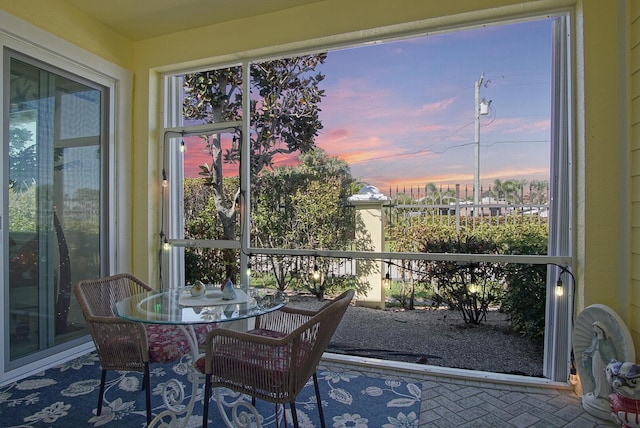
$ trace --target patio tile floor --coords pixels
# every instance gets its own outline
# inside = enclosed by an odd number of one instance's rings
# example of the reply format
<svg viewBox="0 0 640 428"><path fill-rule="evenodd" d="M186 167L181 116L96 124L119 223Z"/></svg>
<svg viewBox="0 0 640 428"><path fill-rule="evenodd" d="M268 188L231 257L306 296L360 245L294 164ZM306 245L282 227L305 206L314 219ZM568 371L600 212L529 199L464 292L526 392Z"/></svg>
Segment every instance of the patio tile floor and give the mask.
<svg viewBox="0 0 640 428"><path fill-rule="evenodd" d="M507 377L496 381L490 376L480 380L473 376L466 379L462 370L453 376L449 376L424 370L419 366L412 370L410 365L401 365L369 359L330 356L323 359L320 365L328 369L355 371L368 376L406 381L421 384L422 392L420 418L420 427L515 427L519 428L540 427L564 427L587 428L614 427L618 425L591 416L581 407L580 398L568 385L538 385L534 382L520 382L515 378L511 382Z"/></svg>

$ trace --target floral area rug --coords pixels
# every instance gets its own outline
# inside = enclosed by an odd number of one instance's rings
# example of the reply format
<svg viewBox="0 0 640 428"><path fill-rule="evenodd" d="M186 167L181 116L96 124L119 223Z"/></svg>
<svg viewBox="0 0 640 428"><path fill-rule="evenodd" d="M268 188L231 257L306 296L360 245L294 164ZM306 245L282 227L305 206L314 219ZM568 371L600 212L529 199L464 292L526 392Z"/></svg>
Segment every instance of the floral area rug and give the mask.
<svg viewBox="0 0 640 428"><path fill-rule="evenodd" d="M141 390L142 374L135 372L108 372L102 414L96 415L100 376L100 366L96 353L90 353L67 363L32 376L0 387L0 427L77 427L81 426L106 427L146 427L144 391ZM341 428L394 427L419 427L421 388L416 384L365 376L353 372L330 370L320 367L318 373L323 408L327 427ZM191 369L189 356L165 365L151 364L151 378L153 417L166 409L161 393L165 384L172 378L184 387L185 395L190 398L192 389L187 376ZM320 426L313 384L310 380L295 402L300 426L307 428ZM274 404L258 401L256 405L262 427L282 426L283 417L291 424L289 405L284 413L281 406L276 417ZM203 408L202 403L203 389L200 383L192 415L186 422L184 414L177 421L188 427L201 427ZM212 401L209 407L209 427L224 427L217 404ZM230 390L220 389L219 393L227 401L235 396Z"/></svg>

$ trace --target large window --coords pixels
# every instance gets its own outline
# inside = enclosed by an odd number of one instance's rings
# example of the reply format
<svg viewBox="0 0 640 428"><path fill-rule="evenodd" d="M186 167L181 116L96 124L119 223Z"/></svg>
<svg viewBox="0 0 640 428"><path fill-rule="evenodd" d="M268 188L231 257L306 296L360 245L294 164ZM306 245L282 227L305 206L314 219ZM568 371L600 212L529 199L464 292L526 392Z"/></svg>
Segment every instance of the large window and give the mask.
<svg viewBox="0 0 640 428"><path fill-rule="evenodd" d="M162 255L165 286L179 286L200 277L215 283L231 275L248 282L244 267L270 269L281 287L279 275L294 277L345 278L366 271L376 277L397 275L404 261L425 265L434 262L538 265L547 276L547 318L554 327L546 332L549 350L544 361L560 361L559 366L549 365L544 374L555 379L566 378L568 355L567 318L570 311L570 297L556 298L551 292L559 273L554 265L567 265L571 259L570 236L571 158L566 16L558 16L382 41L305 55L215 67L167 77L168 112L182 112L167 117L163 145L163 206ZM500 234L513 225L524 225L542 238L542 245L521 246L493 241L490 246L460 245L456 252L450 247L409 240L432 233L471 237L473 242L490 227L502 227Z"/></svg>

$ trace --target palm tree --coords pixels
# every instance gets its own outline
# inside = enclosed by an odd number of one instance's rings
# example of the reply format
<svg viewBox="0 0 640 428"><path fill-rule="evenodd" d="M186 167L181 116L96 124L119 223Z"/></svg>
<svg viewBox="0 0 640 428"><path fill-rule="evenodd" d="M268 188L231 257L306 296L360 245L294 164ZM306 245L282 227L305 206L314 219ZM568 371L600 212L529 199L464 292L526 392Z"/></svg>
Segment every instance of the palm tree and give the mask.
<svg viewBox="0 0 640 428"><path fill-rule="evenodd" d="M536 204L543 205L548 203L548 182L541 180L532 180L529 186L529 202L532 204Z"/></svg>
<svg viewBox="0 0 640 428"><path fill-rule="evenodd" d="M523 190L528 180L509 180L503 181L495 178L493 188L487 193L497 200L504 200L510 204L521 204L523 201Z"/></svg>

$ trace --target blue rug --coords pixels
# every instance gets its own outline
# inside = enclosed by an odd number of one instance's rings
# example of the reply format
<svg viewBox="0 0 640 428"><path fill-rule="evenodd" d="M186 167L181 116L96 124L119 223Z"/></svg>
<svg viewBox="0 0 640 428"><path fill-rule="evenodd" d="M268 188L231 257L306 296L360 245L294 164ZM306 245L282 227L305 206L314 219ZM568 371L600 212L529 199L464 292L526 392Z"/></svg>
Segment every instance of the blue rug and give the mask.
<svg viewBox="0 0 640 428"><path fill-rule="evenodd" d="M67 363L22 380L0 387L0 426L5 427L77 427L81 426L106 427L144 427L146 422L144 393L141 389L142 375L135 372L108 372L102 415L96 416L97 399L100 380L99 360L93 352ZM318 374L323 408L327 427L341 428L394 427L419 427L421 385L392 380L387 380L364 376L346 371L332 371L319 367ZM152 404L154 416L166 409L160 394L165 383L175 377L183 386L187 396L191 395L191 384L186 377L191 363L186 356L183 360L164 365L152 364L151 369ZM309 428L320 426L313 384L310 380L296 400L296 406L301 427ZM275 427L277 423L273 404L258 401L256 406L260 414L262 426ZM202 384L197 393L197 401L187 427L201 427L202 409ZM209 408L209 427L224 427L216 402L211 401ZM227 398L233 398L233 392L221 388L220 393ZM287 405L284 417L291 423L290 409ZM278 418L283 416L281 407Z"/></svg>

